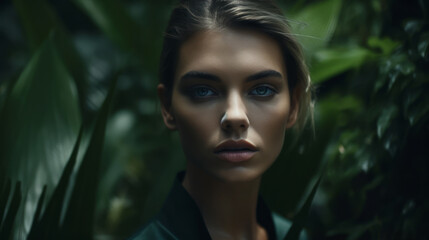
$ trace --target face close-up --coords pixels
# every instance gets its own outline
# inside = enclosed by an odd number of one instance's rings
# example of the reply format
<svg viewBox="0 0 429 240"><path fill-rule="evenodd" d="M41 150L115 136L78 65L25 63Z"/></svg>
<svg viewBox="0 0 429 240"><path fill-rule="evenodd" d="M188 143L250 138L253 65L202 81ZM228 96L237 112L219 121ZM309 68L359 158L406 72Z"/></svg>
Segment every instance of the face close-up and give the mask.
<svg viewBox="0 0 429 240"><path fill-rule="evenodd" d="M164 104L163 114L166 125L171 129L178 130L185 155L190 165L201 173L208 174L223 181L250 181L258 178L272 165L282 149L285 131L293 125L296 119L296 112L291 105L291 94L288 88L287 70L280 46L274 39L262 33L253 30L228 29L200 31L196 33L183 43L180 49L175 75L170 106ZM166 92L161 83L158 90L162 93Z"/></svg>

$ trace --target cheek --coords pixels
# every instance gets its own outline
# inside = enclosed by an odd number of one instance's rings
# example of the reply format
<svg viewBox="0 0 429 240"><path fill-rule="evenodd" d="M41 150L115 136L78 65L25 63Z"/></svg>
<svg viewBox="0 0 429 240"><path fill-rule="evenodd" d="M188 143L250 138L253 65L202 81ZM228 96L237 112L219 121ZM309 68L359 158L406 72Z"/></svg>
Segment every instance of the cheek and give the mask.
<svg viewBox="0 0 429 240"><path fill-rule="evenodd" d="M212 139L217 127L216 123L216 119L215 112L208 106L197 106L188 104L182 98L181 101L177 101L175 106L173 106L174 115L176 120L177 127L181 140L183 146L185 151L189 150L193 150L206 148L206 143Z"/></svg>
<svg viewBox="0 0 429 240"><path fill-rule="evenodd" d="M268 154L272 157L276 158L282 149L286 128L288 122L290 110L290 105L287 97L281 98L279 101L272 105L259 109L259 114L256 114L254 118L254 127L262 142L267 154Z"/></svg>

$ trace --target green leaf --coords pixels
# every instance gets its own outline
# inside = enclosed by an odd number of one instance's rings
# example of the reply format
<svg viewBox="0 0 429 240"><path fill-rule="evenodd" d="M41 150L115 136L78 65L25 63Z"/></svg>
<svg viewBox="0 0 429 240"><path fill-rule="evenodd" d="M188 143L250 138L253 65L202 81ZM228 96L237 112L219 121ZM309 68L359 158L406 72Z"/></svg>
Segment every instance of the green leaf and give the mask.
<svg viewBox="0 0 429 240"><path fill-rule="evenodd" d="M372 47L373 48L377 48L381 49L381 50L384 55L388 55L392 53L401 43L397 41L395 41L391 39L386 37L384 38L370 37L368 40L368 46Z"/></svg>
<svg viewBox="0 0 429 240"><path fill-rule="evenodd" d="M408 118L410 125L414 125L426 117L427 118L429 114L429 101L428 97L424 97L426 98L422 98L422 101L417 103L417 104L412 106L409 111L408 114Z"/></svg>
<svg viewBox="0 0 429 240"><path fill-rule="evenodd" d="M22 195L21 190L21 182L18 181L15 186L15 190L12 198L8 210L1 226L0 227L0 239L10 239L11 237L12 230L15 223L15 219L17 215L18 210L21 204Z"/></svg>
<svg viewBox="0 0 429 240"><path fill-rule="evenodd" d="M302 230L306 223L311 205L312 202L314 197L322 178L322 174L313 187L303 206L302 207L296 215L293 221L292 225L284 239L285 240L295 240L299 239L300 234Z"/></svg>
<svg viewBox="0 0 429 240"><path fill-rule="evenodd" d="M35 0L31 1L21 0L13 0L14 5L20 19L22 25L26 34L26 39L32 51L36 51L49 35L52 30L58 28L63 29L58 18L52 8L47 3L45 0Z"/></svg>
<svg viewBox="0 0 429 240"><path fill-rule="evenodd" d="M363 48L357 47L344 48L340 48L326 49L318 51L314 54L314 60L312 65L310 69L313 83L319 83L332 77L351 69L356 68L362 65L369 58L375 56L372 52Z"/></svg>
<svg viewBox="0 0 429 240"><path fill-rule="evenodd" d="M87 149L77 174L69 205L66 212L61 232L61 239L92 239L95 208L95 200L99 177L99 173L103 144L104 144L105 130L109 111L112 101L117 79L117 77L111 85L108 95L101 108Z"/></svg>
<svg viewBox="0 0 429 240"><path fill-rule="evenodd" d="M58 239L58 237L60 226L60 220L61 214L65 204L65 197L69 184L70 180L76 161L81 140L83 133L83 126L81 128L72 153L68 162L64 169L59 182L40 220L33 224L28 237L28 240L35 239Z"/></svg>
<svg viewBox="0 0 429 240"><path fill-rule="evenodd" d="M4 214L6 211L6 205L8 201L11 189L11 181L9 178L2 186L0 198L0 227L2 224L2 222Z"/></svg>
<svg viewBox="0 0 429 240"><path fill-rule="evenodd" d="M71 152L81 121L76 92L73 81L62 62L54 46L52 38L49 38L34 55L20 76L6 100L0 119L0 176L10 176L12 181L22 181L25 207L21 208L22 214L18 214L18 231L25 233L29 231L38 199L45 184L52 190L57 183L62 170Z"/></svg>
<svg viewBox="0 0 429 240"><path fill-rule="evenodd" d="M39 49L42 43L47 39L51 32L55 31L53 41L60 56L69 72L75 80L77 89L81 97L81 103L83 104L85 99L87 86L87 72L86 65L77 51L75 46L72 41L72 38L64 26L54 10L47 2L46 0L34 0L30 1L26 0L13 0L14 5L23 26L30 49L34 52Z"/></svg>
<svg viewBox="0 0 429 240"><path fill-rule="evenodd" d="M382 138L384 135L387 129L389 128L392 121L398 114L399 110L398 110L397 106L392 104L392 105L389 106L383 109L378 119L377 124L377 134L379 138Z"/></svg>
<svg viewBox="0 0 429 240"><path fill-rule="evenodd" d="M43 205L44 200L46 193L47 188L46 185L43 188L42 193L39 198L35 214L34 213L33 223L31 228L33 229L35 225L37 225L39 221ZM29 239L30 237L26 238Z"/></svg>
<svg viewBox="0 0 429 240"><path fill-rule="evenodd" d="M144 37L143 29L130 15L120 1L114 0L74 0L77 6L84 10L88 15L111 40L125 50L129 52L133 53L142 58L145 52L145 48L147 41Z"/></svg>
<svg viewBox="0 0 429 240"><path fill-rule="evenodd" d="M427 58L429 54L429 33L422 34L420 37L417 50L418 50L419 55L423 58Z"/></svg>
<svg viewBox="0 0 429 240"><path fill-rule="evenodd" d="M307 6L300 12L290 14L291 23L293 28L293 32L297 35L298 40L303 46L305 52L310 54L326 45L331 38L336 28L341 7L342 0L328 0L324 1L319 1Z"/></svg>
<svg viewBox="0 0 429 240"><path fill-rule="evenodd" d="M361 112L364 106L362 100L355 96L351 95L342 96L337 93L332 93L319 100L318 104L316 106L316 114L318 114L318 121L321 125L319 127L319 131L323 131L327 128L330 129L333 127L338 127L339 125L343 125L351 121L357 114Z"/></svg>

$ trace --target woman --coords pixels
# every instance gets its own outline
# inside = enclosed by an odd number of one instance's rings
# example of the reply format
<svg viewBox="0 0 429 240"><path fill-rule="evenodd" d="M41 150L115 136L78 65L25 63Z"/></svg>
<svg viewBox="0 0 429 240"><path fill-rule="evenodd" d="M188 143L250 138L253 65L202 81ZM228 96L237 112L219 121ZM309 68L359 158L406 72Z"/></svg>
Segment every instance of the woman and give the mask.
<svg viewBox="0 0 429 240"><path fill-rule="evenodd" d="M310 107L310 83L299 45L294 39L281 12L270 0L191 0L183 1L172 13L165 36L160 67L161 82L158 86L158 94L161 101L163 120L169 129L178 131L187 161L186 171L179 174L160 214L132 239L283 239L290 226L289 222L270 212L258 193L262 175L273 163L282 149L285 131L293 127L299 130L303 126Z"/></svg>

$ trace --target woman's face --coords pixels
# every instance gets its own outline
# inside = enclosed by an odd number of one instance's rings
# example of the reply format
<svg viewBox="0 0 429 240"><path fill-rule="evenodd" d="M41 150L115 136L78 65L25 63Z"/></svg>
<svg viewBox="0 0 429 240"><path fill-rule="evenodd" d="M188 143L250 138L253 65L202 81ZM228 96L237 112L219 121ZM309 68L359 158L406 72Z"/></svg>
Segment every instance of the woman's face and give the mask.
<svg viewBox="0 0 429 240"><path fill-rule="evenodd" d="M280 47L275 40L261 33L250 30L224 29L223 30L203 31L196 33L181 46L173 87L171 105L165 105L165 88L161 83L158 89L163 105L163 117L168 128L178 130L185 155L192 168L201 173L208 174L224 181L249 181L260 177L272 164L280 153L283 143L285 130L293 125L296 119L296 111L292 111L285 64Z"/></svg>

